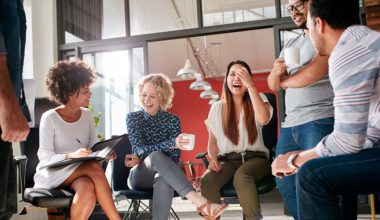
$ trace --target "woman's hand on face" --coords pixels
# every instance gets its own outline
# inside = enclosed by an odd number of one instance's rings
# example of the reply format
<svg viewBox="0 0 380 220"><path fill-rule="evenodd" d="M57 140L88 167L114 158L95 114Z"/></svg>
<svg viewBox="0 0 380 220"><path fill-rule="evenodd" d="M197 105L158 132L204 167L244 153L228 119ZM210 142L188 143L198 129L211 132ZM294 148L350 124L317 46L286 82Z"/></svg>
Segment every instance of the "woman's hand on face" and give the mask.
<svg viewBox="0 0 380 220"><path fill-rule="evenodd" d="M128 167L132 167L140 163L141 161L141 159L137 156L133 154L127 154L125 158L125 166Z"/></svg>
<svg viewBox="0 0 380 220"><path fill-rule="evenodd" d="M209 163L208 169L215 172L219 172L221 168L221 164L220 162L215 160L211 160Z"/></svg>
<svg viewBox="0 0 380 220"><path fill-rule="evenodd" d="M81 148L74 152L68 153L67 152L66 158L73 158L88 157L92 152L93 151L89 148Z"/></svg>
<svg viewBox="0 0 380 220"><path fill-rule="evenodd" d="M246 68L241 68L237 70L236 69L236 73L242 82L243 84L247 89L252 88L255 86L253 82L252 76L251 75Z"/></svg>
<svg viewBox="0 0 380 220"><path fill-rule="evenodd" d="M179 134L175 140L176 145L175 146L173 149L178 149L183 150L184 148L183 146L187 145L191 142L190 141L187 137L186 139L186 134L184 133L180 133L182 134Z"/></svg>

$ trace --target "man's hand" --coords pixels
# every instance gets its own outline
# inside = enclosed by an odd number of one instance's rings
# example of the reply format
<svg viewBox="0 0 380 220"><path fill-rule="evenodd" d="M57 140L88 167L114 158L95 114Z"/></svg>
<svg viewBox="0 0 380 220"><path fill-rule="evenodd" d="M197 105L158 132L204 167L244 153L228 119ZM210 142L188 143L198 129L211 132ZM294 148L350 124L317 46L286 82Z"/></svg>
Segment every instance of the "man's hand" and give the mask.
<svg viewBox="0 0 380 220"><path fill-rule="evenodd" d="M277 157L273 162L271 166L272 168L272 174L277 177L280 178L281 178L284 176L289 176L294 174L295 172L296 174L296 170L288 166L287 161L289 157L291 154L287 153L289 154L282 154Z"/></svg>
<svg viewBox="0 0 380 220"><path fill-rule="evenodd" d="M128 167L132 167L140 163L141 161L141 159L137 156L133 154L127 154L125 158L125 166Z"/></svg>
<svg viewBox="0 0 380 220"><path fill-rule="evenodd" d="M221 163L219 161L215 160L211 160L209 163L208 169L215 172L219 172L221 168Z"/></svg>
<svg viewBox="0 0 380 220"><path fill-rule="evenodd" d="M286 75L287 67L283 58L279 58L275 60L273 66L271 73L273 75L280 77Z"/></svg>
<svg viewBox="0 0 380 220"><path fill-rule="evenodd" d="M25 118L19 107L17 99L10 78L7 65L7 59L4 54L0 54L0 127L2 131L1 138L4 141L12 142L25 141L29 133L29 127Z"/></svg>
<svg viewBox="0 0 380 220"><path fill-rule="evenodd" d="M30 128L16 101L17 100L9 100L10 103L5 104L5 105L0 107L0 126L2 131L1 138L3 141L14 142L25 141L29 133Z"/></svg>
<svg viewBox="0 0 380 220"><path fill-rule="evenodd" d="M280 90L281 88L280 82L281 83L283 79L283 78L287 76L287 70L286 65L283 58L279 58L275 60L273 64L273 67L267 79L268 85L271 90L276 92Z"/></svg>

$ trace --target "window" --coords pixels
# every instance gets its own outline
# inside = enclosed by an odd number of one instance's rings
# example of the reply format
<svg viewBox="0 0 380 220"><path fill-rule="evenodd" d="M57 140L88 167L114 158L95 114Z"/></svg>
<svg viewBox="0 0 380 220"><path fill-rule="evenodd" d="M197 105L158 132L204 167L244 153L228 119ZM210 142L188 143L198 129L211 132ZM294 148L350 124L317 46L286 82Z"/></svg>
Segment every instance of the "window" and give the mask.
<svg viewBox="0 0 380 220"><path fill-rule="evenodd" d="M139 35L144 34L178 30L193 28L195 28L198 26L196 0L130 0L130 17L131 35Z"/></svg>
<svg viewBox="0 0 380 220"><path fill-rule="evenodd" d="M144 74L143 55L143 48L132 48L128 50L109 52L102 52L91 54L83 54L83 60L92 65L97 71L97 79L95 83L92 87L92 96L91 103L94 109L95 114L101 112L100 122L97 128L97 132L98 132L106 137L126 133L126 128L125 119L127 113L135 110L138 105L134 96L132 87L136 84L137 80L141 78Z"/></svg>
<svg viewBox="0 0 380 220"><path fill-rule="evenodd" d="M262 20L274 18L276 17L275 6L275 0L262 0L260 1L254 0L204 0L202 2L203 16L203 20L204 26L210 26L242 22L257 20Z"/></svg>
<svg viewBox="0 0 380 220"><path fill-rule="evenodd" d="M69 43L87 41L105 39L126 36L124 0L105 0L107 1L99 0L62 0L58 2L61 6L61 16L64 33L64 43Z"/></svg>

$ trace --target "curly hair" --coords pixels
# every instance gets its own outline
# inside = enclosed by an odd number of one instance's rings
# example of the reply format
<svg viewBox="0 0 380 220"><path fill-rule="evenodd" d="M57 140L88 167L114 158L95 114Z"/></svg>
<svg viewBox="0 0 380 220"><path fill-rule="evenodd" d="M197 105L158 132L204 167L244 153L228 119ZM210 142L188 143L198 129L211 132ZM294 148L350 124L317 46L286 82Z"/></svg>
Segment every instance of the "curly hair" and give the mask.
<svg viewBox="0 0 380 220"><path fill-rule="evenodd" d="M174 96L174 92L171 81L170 80L165 74L161 73L153 73L144 77L138 82L137 87L138 91L138 95L141 95L144 85L149 82L156 86L157 91L159 95L159 104L162 109L165 110L169 109L172 105L172 101Z"/></svg>
<svg viewBox="0 0 380 220"><path fill-rule="evenodd" d="M65 60L57 62L54 66L50 68L46 76L45 85L50 94L50 99L58 103L62 104L66 104L69 100L69 96L74 94L79 91L81 87L90 86L96 79L95 71L89 65L82 61L78 60L74 61L69 61Z"/></svg>

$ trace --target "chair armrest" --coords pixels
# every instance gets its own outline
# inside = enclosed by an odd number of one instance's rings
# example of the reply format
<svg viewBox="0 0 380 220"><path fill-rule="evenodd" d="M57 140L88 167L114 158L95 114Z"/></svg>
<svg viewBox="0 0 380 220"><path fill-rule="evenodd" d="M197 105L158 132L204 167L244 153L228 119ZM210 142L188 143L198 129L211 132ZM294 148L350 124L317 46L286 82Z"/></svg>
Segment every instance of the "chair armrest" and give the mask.
<svg viewBox="0 0 380 220"><path fill-rule="evenodd" d="M17 182L19 183L18 186L18 193L23 195L25 190L25 185L26 167L28 158L24 155L19 155L21 156L15 156L14 159L17 171Z"/></svg>
<svg viewBox="0 0 380 220"><path fill-rule="evenodd" d="M205 153L200 153L196 155L196 159L201 159L203 162L206 168L208 168L209 163L206 156L208 155L208 152L203 152Z"/></svg>

